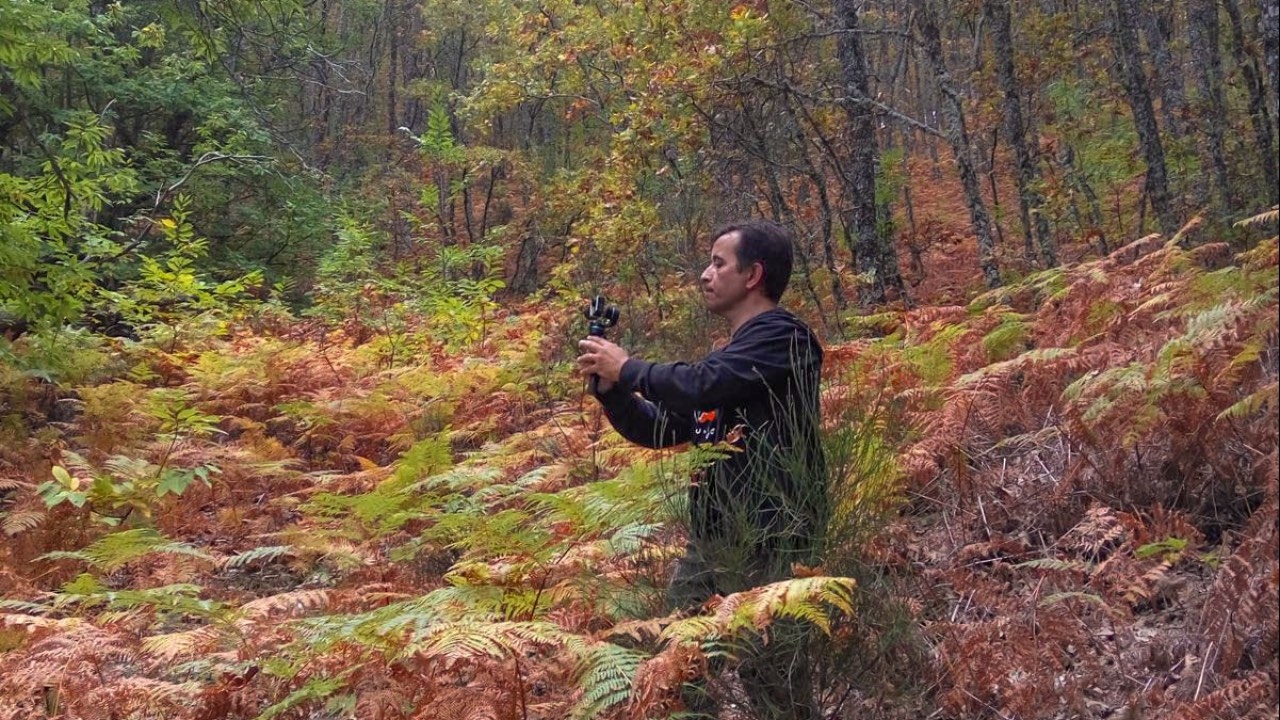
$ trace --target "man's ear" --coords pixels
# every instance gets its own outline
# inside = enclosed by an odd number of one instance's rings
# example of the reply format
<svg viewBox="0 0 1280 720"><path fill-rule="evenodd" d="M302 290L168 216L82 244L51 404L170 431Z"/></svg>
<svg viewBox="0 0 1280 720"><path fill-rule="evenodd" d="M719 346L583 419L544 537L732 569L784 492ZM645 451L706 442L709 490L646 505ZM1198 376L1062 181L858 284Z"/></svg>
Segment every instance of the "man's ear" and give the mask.
<svg viewBox="0 0 1280 720"><path fill-rule="evenodd" d="M765 269L763 263L757 261L752 264L751 271L746 283L746 289L751 290L762 287L765 277Z"/></svg>

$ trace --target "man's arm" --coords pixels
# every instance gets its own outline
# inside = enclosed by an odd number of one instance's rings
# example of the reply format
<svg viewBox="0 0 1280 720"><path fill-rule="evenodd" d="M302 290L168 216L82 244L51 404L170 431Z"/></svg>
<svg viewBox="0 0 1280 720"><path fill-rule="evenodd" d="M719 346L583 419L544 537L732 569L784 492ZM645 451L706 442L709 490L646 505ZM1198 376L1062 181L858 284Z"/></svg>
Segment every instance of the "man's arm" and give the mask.
<svg viewBox="0 0 1280 720"><path fill-rule="evenodd" d="M579 342L580 355L577 362L581 373L594 378L593 393L601 403L613 427L625 438L644 447L663 448L681 444L690 441L692 436L692 422L688 415L673 415L657 404L636 396L631 388L621 386L618 382L620 371L628 356L625 350L601 337L588 337Z"/></svg>
<svg viewBox="0 0 1280 720"><path fill-rule="evenodd" d="M619 387L638 390L646 398L657 402L672 412L681 413L733 404L755 393L769 393L775 380L794 375L809 363L821 363L821 350L791 328L765 327L749 328L721 351L713 353L700 362L652 363L634 358L626 359L619 374Z"/></svg>
<svg viewBox="0 0 1280 720"><path fill-rule="evenodd" d="M691 440L691 423L688 416L674 416L653 403L638 397L631 392L615 386L607 391L596 394L612 426L627 440L647 448L663 448L682 444Z"/></svg>

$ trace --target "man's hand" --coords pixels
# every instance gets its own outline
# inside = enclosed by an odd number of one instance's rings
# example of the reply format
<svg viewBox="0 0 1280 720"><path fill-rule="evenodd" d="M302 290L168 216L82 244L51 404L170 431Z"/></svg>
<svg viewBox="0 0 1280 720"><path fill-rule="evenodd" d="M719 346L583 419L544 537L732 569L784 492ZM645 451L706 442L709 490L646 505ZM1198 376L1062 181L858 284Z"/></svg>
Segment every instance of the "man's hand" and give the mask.
<svg viewBox="0 0 1280 720"><path fill-rule="evenodd" d="M617 345L599 337L591 336L579 341L579 349L582 354L578 357L577 362L581 373L588 376L595 375L600 378L596 390L601 393L607 392L618 382L623 365L629 357L626 351Z"/></svg>

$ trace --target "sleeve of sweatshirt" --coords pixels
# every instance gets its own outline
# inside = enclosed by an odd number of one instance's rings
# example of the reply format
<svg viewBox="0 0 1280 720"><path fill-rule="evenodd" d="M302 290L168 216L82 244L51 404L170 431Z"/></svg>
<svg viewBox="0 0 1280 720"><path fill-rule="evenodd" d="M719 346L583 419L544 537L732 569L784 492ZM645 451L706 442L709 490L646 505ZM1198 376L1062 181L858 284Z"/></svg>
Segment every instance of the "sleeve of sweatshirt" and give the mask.
<svg viewBox="0 0 1280 720"><path fill-rule="evenodd" d="M657 403L671 412L687 414L700 409L714 408L737 402L752 393L767 392L776 379L793 373L796 365L805 361L797 355L813 351L807 333L801 334L800 329L790 323L760 322L744 328L724 349L713 353L700 362L653 363L633 358L626 361L621 372L619 388L639 391L647 399Z"/></svg>
<svg viewBox="0 0 1280 720"><path fill-rule="evenodd" d="M658 405L637 396L631 391L618 385L608 391L597 395L612 426L627 440L647 448L665 448L689 442L692 436L691 423L688 414L677 415L666 411Z"/></svg>

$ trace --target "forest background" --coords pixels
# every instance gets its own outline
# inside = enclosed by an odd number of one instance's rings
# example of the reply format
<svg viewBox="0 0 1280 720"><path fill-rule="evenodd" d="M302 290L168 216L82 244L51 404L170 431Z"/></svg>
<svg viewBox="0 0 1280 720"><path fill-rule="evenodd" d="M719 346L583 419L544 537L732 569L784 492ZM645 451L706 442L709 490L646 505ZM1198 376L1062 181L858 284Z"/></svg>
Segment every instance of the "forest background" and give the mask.
<svg viewBox="0 0 1280 720"><path fill-rule="evenodd" d="M1276 0L665 2L469 0L0 0L0 718L464 718L663 717L680 711L679 684L708 670L730 717L751 716L731 668L781 616L816 624L817 694L829 718L1275 718L1277 699L1277 66L1280 14ZM798 265L786 303L818 329L828 348L823 415L835 503L824 564L791 581L715 600L698 617L665 616L661 603L668 562L681 547L682 483L706 452L638 452L607 429L571 365L587 299L602 291L623 309L612 337L647 359L697 358L725 336L691 291L715 224L751 215L778 219L798 234Z"/></svg>

